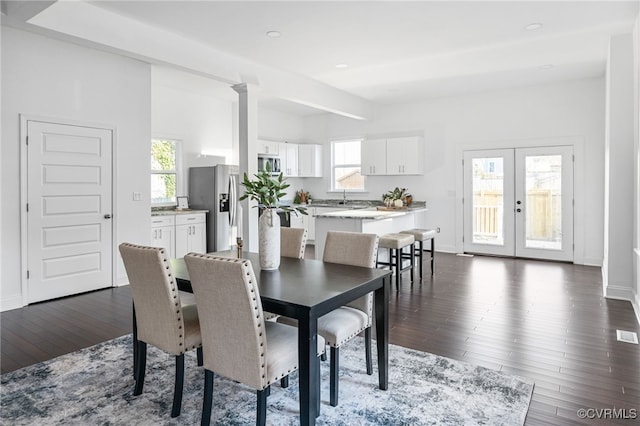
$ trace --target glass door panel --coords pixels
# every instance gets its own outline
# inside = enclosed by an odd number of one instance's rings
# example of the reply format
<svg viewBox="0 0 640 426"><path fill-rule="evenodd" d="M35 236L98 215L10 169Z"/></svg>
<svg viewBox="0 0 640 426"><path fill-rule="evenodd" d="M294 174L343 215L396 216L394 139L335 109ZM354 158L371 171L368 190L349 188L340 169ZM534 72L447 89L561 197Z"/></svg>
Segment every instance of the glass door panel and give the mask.
<svg viewBox="0 0 640 426"><path fill-rule="evenodd" d="M573 260L573 156L571 147L541 147L539 148L521 148L516 151L516 256L558 260Z"/></svg>
<svg viewBox="0 0 640 426"><path fill-rule="evenodd" d="M488 150L484 151L465 151L464 168L465 178L464 247L465 252L472 252L502 255L513 255L513 215L512 211L513 199L513 150Z"/></svg>

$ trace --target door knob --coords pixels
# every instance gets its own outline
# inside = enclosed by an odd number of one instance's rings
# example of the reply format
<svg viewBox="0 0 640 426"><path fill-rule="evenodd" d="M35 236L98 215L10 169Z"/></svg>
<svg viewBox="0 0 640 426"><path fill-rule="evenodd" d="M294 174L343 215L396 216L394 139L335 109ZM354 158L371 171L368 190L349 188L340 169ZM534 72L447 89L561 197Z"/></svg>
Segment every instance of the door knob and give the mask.
<svg viewBox="0 0 640 426"><path fill-rule="evenodd" d="M517 212L521 212L522 210L519 208L516 209Z"/></svg>
<svg viewBox="0 0 640 426"><path fill-rule="evenodd" d="M519 199L517 202L516 200L516 204L520 205L522 203Z"/></svg>
<svg viewBox="0 0 640 426"><path fill-rule="evenodd" d="M106 219L111 219L112 217L112 215L110 214L105 214L104 217Z"/></svg>

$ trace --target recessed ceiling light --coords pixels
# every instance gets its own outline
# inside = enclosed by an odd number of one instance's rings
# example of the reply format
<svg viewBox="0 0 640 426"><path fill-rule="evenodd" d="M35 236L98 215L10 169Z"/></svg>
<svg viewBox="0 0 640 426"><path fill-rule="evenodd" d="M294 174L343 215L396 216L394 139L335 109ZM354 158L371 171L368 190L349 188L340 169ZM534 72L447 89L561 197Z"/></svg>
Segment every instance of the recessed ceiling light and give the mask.
<svg viewBox="0 0 640 426"><path fill-rule="evenodd" d="M539 69L544 70L552 69L555 66L552 64L546 64L541 66L540 65Z"/></svg>
<svg viewBox="0 0 640 426"><path fill-rule="evenodd" d="M530 31L537 30L543 27L543 24L541 23L531 23L524 27L525 30Z"/></svg>
<svg viewBox="0 0 640 426"><path fill-rule="evenodd" d="M267 31L266 34L268 37L273 38L277 38L281 36L281 33L278 31L273 30L271 31Z"/></svg>
<svg viewBox="0 0 640 426"><path fill-rule="evenodd" d="M347 68L348 66L349 65L344 63L340 63L335 65L336 68Z"/></svg>

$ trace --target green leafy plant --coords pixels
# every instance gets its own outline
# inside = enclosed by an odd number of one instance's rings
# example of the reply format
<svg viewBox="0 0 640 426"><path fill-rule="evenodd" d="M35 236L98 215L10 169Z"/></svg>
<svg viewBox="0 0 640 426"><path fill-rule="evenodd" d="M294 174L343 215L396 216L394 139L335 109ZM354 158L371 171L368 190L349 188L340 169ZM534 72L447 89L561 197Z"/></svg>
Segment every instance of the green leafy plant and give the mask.
<svg viewBox="0 0 640 426"><path fill-rule="evenodd" d="M389 191L382 196L383 201L387 201L389 200L394 201L400 199L401 199L407 195L406 190L408 189L404 188L400 188L396 187L393 191Z"/></svg>
<svg viewBox="0 0 640 426"><path fill-rule="evenodd" d="M301 206L297 207L292 207L288 205L280 205L280 198L286 195L285 189L291 186L284 180L282 172L277 177L272 176L269 163L264 170L260 171L255 175L255 180L250 180L245 172L242 184L245 188L245 192L240 198L241 201L247 199L253 200L266 209L280 209L286 213L297 212L307 216L306 208Z"/></svg>

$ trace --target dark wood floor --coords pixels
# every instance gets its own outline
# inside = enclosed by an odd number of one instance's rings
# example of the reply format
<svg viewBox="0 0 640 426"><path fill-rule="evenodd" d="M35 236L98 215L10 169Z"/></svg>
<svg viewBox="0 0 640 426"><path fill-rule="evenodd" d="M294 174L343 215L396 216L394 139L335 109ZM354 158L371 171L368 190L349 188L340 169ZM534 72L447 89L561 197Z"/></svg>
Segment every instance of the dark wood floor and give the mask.
<svg viewBox="0 0 640 426"><path fill-rule="evenodd" d="M527 260L484 257L462 257L438 252L436 259L436 274L410 286L407 273L400 292L392 291L390 303L390 338L392 343L531 378L535 381L534 393L526 424L598 424L598 420L580 420L577 415L579 408L640 410L640 346L616 341L616 329L640 331L630 302L604 299L601 295L601 268ZM1 368L3 373L107 340L131 332L131 301L129 287L120 287L38 304L1 313ZM613 420L621 424L637 424L640 419Z"/></svg>

